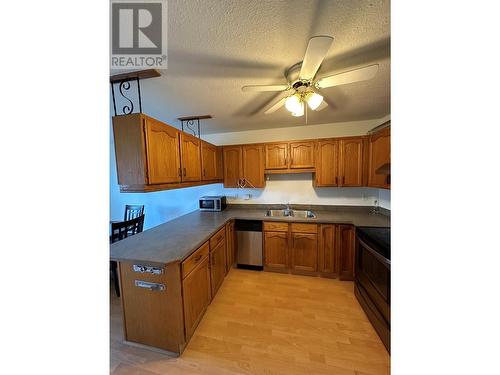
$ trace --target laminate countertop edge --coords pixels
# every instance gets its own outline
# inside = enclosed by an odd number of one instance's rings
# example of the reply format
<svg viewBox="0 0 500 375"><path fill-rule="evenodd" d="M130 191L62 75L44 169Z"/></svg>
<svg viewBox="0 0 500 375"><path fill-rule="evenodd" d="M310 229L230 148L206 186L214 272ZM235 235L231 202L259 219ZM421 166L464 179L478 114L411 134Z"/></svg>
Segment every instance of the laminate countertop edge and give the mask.
<svg viewBox="0 0 500 375"><path fill-rule="evenodd" d="M325 210L316 210L317 219L302 219L294 217L265 217L266 210L254 208L229 208L221 212L201 212L197 210L184 215L113 244L110 247L110 260L163 267L168 265L182 262L213 235L230 221L236 219L287 222L299 222L319 224L350 224L356 226L390 227L390 216L379 214L372 214L358 210L333 211Z"/></svg>

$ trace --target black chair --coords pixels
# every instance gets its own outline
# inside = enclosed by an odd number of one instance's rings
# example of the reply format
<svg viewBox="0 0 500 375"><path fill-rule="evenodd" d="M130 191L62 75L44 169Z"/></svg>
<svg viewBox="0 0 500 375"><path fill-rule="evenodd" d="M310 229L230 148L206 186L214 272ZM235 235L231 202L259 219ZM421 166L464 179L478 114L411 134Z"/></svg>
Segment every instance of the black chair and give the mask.
<svg viewBox="0 0 500 375"><path fill-rule="evenodd" d="M111 222L111 229L110 242L114 243L128 237L136 234L142 232L143 228L144 218L145 214L143 214L135 218L121 222ZM115 290L118 297L120 297L118 276L117 273L117 261L110 261L110 266L112 275L114 282Z"/></svg>
<svg viewBox="0 0 500 375"><path fill-rule="evenodd" d="M124 220L125 221L135 218L144 214L144 205L126 205L125 207Z"/></svg>

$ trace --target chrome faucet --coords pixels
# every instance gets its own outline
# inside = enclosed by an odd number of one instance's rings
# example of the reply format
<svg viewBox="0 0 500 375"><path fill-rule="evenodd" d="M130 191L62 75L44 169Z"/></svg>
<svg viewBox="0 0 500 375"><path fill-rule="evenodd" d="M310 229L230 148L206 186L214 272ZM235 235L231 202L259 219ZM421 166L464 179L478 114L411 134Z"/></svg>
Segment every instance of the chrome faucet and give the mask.
<svg viewBox="0 0 500 375"><path fill-rule="evenodd" d="M290 206L290 202L288 202L287 201L285 210L288 212L292 211L291 210Z"/></svg>

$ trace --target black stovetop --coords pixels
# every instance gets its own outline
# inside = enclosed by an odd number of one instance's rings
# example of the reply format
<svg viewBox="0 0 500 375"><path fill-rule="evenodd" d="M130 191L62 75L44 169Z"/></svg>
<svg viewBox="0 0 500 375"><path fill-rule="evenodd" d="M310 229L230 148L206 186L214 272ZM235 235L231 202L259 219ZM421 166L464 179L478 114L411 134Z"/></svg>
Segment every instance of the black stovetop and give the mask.
<svg viewBox="0 0 500 375"><path fill-rule="evenodd" d="M390 228L370 227L357 227L357 231L361 234L362 239L370 245L376 251L390 261L391 257L390 234Z"/></svg>

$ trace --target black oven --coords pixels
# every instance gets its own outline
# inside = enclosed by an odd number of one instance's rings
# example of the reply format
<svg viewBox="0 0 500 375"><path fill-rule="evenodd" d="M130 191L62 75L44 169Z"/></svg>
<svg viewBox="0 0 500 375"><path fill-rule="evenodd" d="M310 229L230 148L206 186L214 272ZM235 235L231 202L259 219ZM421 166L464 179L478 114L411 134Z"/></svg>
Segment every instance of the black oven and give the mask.
<svg viewBox="0 0 500 375"><path fill-rule="evenodd" d="M390 353L390 302L391 298L390 255L390 228L358 227L356 233L355 274L355 293L357 298L369 319Z"/></svg>

